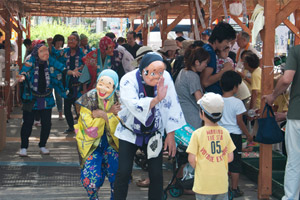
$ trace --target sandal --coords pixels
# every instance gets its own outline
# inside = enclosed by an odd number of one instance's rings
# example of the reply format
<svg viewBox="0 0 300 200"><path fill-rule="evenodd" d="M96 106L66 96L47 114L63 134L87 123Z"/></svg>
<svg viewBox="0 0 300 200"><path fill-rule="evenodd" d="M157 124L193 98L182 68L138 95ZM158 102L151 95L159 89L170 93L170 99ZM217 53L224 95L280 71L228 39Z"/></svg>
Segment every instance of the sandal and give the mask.
<svg viewBox="0 0 300 200"><path fill-rule="evenodd" d="M142 180L138 180L138 182L136 182L136 185L139 187L149 187L150 183L150 180L148 179L144 179Z"/></svg>

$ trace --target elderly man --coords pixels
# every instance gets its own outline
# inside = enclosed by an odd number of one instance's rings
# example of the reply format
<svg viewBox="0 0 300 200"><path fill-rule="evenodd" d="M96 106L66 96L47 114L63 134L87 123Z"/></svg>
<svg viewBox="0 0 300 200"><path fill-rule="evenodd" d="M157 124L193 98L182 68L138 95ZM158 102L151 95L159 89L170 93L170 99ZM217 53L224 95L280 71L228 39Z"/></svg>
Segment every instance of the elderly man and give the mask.
<svg viewBox="0 0 300 200"><path fill-rule="evenodd" d="M290 96L289 107L287 115L287 121L286 128L285 141L287 153L287 163L285 171L284 186L285 196L281 199L284 200L299 199L300 175L300 150L299 146L300 142L300 115L299 113L300 107L300 50L300 44L290 49L287 60L284 74L277 84L272 94L267 95L263 97L269 105L272 105L276 98L278 96L284 92L289 86L292 82Z"/></svg>
<svg viewBox="0 0 300 200"><path fill-rule="evenodd" d="M261 59L262 56L261 55L255 48L251 46L250 41L250 36L247 32L241 31L237 36L237 43L239 47L238 52L237 50L236 60L238 69L239 68L243 68L242 63L241 55L243 51L248 50L252 51L254 53Z"/></svg>
<svg viewBox="0 0 300 200"><path fill-rule="evenodd" d="M135 41L137 36L135 32L133 31L129 31L127 34L127 43L123 45L127 51L129 51L134 58L136 58L136 53L137 51L141 46L136 43Z"/></svg>

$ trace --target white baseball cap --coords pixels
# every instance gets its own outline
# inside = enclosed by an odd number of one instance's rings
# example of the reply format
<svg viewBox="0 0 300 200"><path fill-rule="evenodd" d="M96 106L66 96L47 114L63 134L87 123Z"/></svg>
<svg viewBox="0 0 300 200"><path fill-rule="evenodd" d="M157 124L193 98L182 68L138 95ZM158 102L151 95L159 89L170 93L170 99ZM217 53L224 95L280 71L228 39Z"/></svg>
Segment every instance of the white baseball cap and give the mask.
<svg viewBox="0 0 300 200"><path fill-rule="evenodd" d="M223 99L221 95L210 92L205 94L204 95L201 99L200 98L197 102L201 108L206 114L214 119L220 118L222 115L224 104L224 103ZM214 113L221 113L218 116L212 115Z"/></svg>

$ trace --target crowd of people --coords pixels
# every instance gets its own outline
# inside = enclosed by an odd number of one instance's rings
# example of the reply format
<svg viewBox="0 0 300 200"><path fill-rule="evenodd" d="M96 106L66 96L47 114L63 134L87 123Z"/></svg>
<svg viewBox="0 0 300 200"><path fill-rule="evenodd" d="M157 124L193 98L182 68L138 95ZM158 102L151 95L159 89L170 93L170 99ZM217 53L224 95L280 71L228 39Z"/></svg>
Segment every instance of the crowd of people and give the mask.
<svg viewBox="0 0 300 200"><path fill-rule="evenodd" d="M59 119L63 121L63 113L68 126L66 134L76 133L81 170L81 181L91 200L99 199L98 191L107 176L111 187L111 199L126 200L135 155L138 149L144 152L147 158L149 177L143 185L149 187L148 198L154 200L163 198L163 175L162 166L164 153L173 158L176 154L175 131L187 124L196 129L191 138L187 150L189 164L196 169L193 190L197 199L228 199L228 187L235 198L244 195L238 186L241 171L242 133L247 138L248 142L252 142L257 130L256 116L247 116L247 111L252 110L256 112L260 109L261 95L261 55L249 44L250 36L245 32L237 33L230 24L221 21L212 30L208 29L203 32L201 41L193 41L177 31L177 38L164 40L163 47L156 52L149 46L142 46L142 38L133 31L127 32L126 38L118 37L113 33L108 33L99 40L99 47L93 50L88 44L88 37L75 31L70 34L65 45L65 38L58 34L46 41L40 40L33 41L26 39L23 43L26 47L26 57L18 79L22 84L23 120L21 131L21 143L20 156L26 156L30 137L35 120L41 122L40 148L41 154L51 154L46 145L50 133L52 109L56 104L59 114ZM292 89L293 112L296 112L299 98L296 82L298 56L287 63L291 65L283 76L284 80L280 79L277 88L273 95L264 97L268 103L272 104L276 97L285 91L294 78ZM294 156L289 157L286 177L291 180L292 172L299 163L294 148L296 136L291 136L287 142L288 153ZM294 113L288 116L287 136L294 130L299 129L298 115ZM295 195L295 191L299 185L299 174L293 183L285 179L286 195ZM249 128L246 121L253 122L254 126ZM233 44L237 44L239 48L235 50ZM77 117L73 117L72 106ZM228 180L228 170L230 175L230 187Z"/></svg>

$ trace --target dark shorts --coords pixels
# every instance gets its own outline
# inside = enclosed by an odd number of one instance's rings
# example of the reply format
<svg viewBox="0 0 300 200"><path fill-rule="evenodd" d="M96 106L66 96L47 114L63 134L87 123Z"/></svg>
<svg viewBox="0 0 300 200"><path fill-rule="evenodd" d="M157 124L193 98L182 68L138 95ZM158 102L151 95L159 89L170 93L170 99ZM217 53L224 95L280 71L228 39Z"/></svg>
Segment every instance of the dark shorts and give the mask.
<svg viewBox="0 0 300 200"><path fill-rule="evenodd" d="M233 142L236 147L236 148L233 153L234 153L234 160L230 163L229 164L229 172L236 173L241 173L242 171L241 159L242 149L242 135L234 134L231 133L230 135Z"/></svg>

